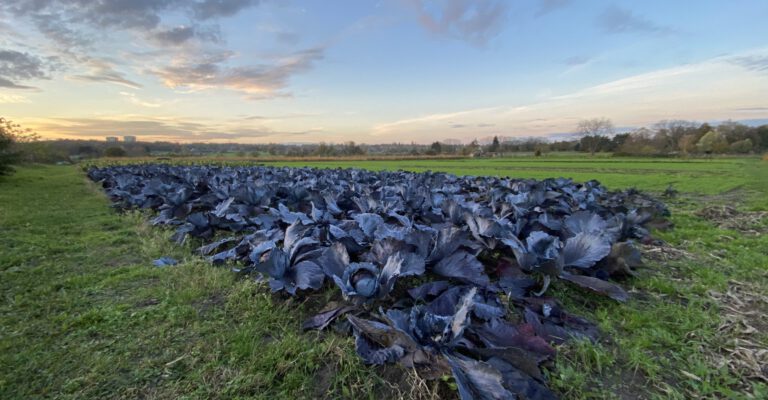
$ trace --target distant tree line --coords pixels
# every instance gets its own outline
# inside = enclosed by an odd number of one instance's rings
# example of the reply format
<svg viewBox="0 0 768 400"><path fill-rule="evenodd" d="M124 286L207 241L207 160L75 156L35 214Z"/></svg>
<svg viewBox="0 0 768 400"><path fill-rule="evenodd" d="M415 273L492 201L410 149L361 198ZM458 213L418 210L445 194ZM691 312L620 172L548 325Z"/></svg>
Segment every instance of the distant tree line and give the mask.
<svg viewBox="0 0 768 400"><path fill-rule="evenodd" d="M611 152L617 155L676 156L720 154L736 154L761 153L768 150L768 124L754 127L731 121L724 122L714 126L707 123L700 124L688 121L670 120L660 122L649 128L644 127L628 132L610 135L583 133L574 150L592 152L596 151ZM612 124L609 130L613 130Z"/></svg>
<svg viewBox="0 0 768 400"><path fill-rule="evenodd" d="M38 135L0 116L0 174L9 173L14 162L66 162L103 157L137 157L234 156L256 158L265 157L333 157L376 156L450 156L490 157L516 153L529 153L537 155L553 152L581 152L593 154L600 152L636 156L704 156L716 154L738 154L761 153L768 151L768 125L752 126L730 121L714 125L677 120L662 121L651 126L618 133L612 122L605 118L586 119L577 124L575 133L564 139L554 140L539 137L514 139L496 136L481 143L477 139L463 145L454 140L438 141L429 144L399 143L369 145L352 142L339 143L288 144L186 143L160 142L108 142L100 140L40 140Z"/></svg>
<svg viewBox="0 0 768 400"><path fill-rule="evenodd" d="M686 156L697 155L762 153L768 150L768 125L751 126L731 121L724 122L715 126L709 124L678 120L661 121L650 128L645 127L622 133L615 133L615 129L610 120L603 118L581 121L577 128L578 133L571 139L550 141L540 138L530 138L504 142L497 145L496 141L482 148L484 153L497 154L525 152L541 153L552 152L583 152L587 153L606 152L616 155L647 156Z"/></svg>

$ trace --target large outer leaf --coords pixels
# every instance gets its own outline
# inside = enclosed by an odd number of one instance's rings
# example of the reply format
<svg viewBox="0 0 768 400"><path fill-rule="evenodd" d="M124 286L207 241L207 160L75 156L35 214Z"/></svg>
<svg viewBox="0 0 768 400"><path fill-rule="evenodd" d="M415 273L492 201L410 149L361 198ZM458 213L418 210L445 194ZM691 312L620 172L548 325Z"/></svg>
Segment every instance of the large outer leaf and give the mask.
<svg viewBox="0 0 768 400"><path fill-rule="evenodd" d="M395 361L404 356L406 352L412 352L417 351L419 346L406 334L402 331L391 326L374 321L358 318L348 313L347 318L352 325L356 335L364 336L367 342L360 342L361 346L357 348L358 352L364 359L367 363L378 363ZM384 349L390 349L380 353Z"/></svg>
<svg viewBox="0 0 768 400"><path fill-rule="evenodd" d="M317 329L315 330L323 330L337 318L351 311L355 310L355 306L342 305L320 313L308 319L303 323L302 328L305 330Z"/></svg>
<svg viewBox="0 0 768 400"><path fill-rule="evenodd" d="M495 368L489 364L484 362L470 359L460 355L445 355L451 367L458 387L459 394L462 400L515 400L515 396L503 386L503 379L501 373Z"/></svg>
<svg viewBox="0 0 768 400"><path fill-rule="evenodd" d="M495 319L482 325L473 325L472 330L488 348L507 347L512 347L521 348L544 357L550 357L555 355L555 350L540 336L536 335L534 328L528 324L524 324L517 326L513 326L506 322L499 319Z"/></svg>
<svg viewBox="0 0 768 400"><path fill-rule="evenodd" d="M324 250L323 254L316 261L320 266L327 277L340 276L343 274L344 270L349 264L349 256L345 247L342 243L337 242Z"/></svg>
<svg viewBox="0 0 768 400"><path fill-rule="evenodd" d="M198 252L202 255L208 255L210 254L222 246L236 241L235 237L228 237L222 239L200 247L198 248Z"/></svg>
<svg viewBox="0 0 768 400"><path fill-rule="evenodd" d="M405 349L398 345L394 344L388 347L384 347L367 338L357 330L354 331L355 339L355 345L357 353L363 360L365 364L374 365L380 365L397 362L399 360L405 355Z"/></svg>
<svg viewBox="0 0 768 400"><path fill-rule="evenodd" d="M460 250L440 260L433 268L434 273L444 277L456 279L481 286L487 286L489 283L489 277L485 274L483 265L478 261L476 257L465 251Z"/></svg>
<svg viewBox="0 0 768 400"><path fill-rule="evenodd" d="M289 225L285 232L283 247L287 251L293 247L295 243L302 239L311 226L305 225L297 218L291 225Z"/></svg>
<svg viewBox="0 0 768 400"><path fill-rule="evenodd" d="M409 294L414 300L418 300L422 301L426 300L428 296L436 296L438 295L450 287L450 283L447 281L436 281L427 283L415 288L407 290Z"/></svg>
<svg viewBox="0 0 768 400"><path fill-rule="evenodd" d="M396 257L401 262L395 275L398 276L405 276L420 275L424 273L425 269L425 258L411 250L413 246L408 244L404 241L389 237L382 240L377 240L373 245L368 255L369 261L373 262L379 265L387 265L392 257Z"/></svg>
<svg viewBox="0 0 768 400"><path fill-rule="evenodd" d="M373 237L375 232L377 228L384 224L383 218L377 214L369 213L362 213L355 216L354 219L358 224L367 237Z"/></svg>
<svg viewBox="0 0 768 400"><path fill-rule="evenodd" d="M565 245L562 252L563 260L563 265L581 268L587 268L591 267L604 258L611 252L611 246L610 242L598 234L581 232L565 241Z"/></svg>
<svg viewBox="0 0 768 400"><path fill-rule="evenodd" d="M301 261L292 268L293 277L295 282L295 286L299 289L318 289L322 286L325 275L319 265L318 265L313 261Z"/></svg>
<svg viewBox="0 0 768 400"><path fill-rule="evenodd" d="M565 219L564 224L566 231L569 236L573 236L579 233L598 234L602 234L607 229L607 224L605 220L597 214L589 211L579 211L572 214L572 215Z"/></svg>
<svg viewBox="0 0 768 400"><path fill-rule="evenodd" d="M433 264L455 253L462 247L470 247L475 246L469 239L469 237L465 231L453 226L449 226L443 228L438 231L434 246L427 260L429 264Z"/></svg>
<svg viewBox="0 0 768 400"><path fill-rule="evenodd" d="M219 217L223 217L226 213L233 201L235 200L234 197L230 197L217 205L213 213L215 216Z"/></svg>
<svg viewBox="0 0 768 400"><path fill-rule="evenodd" d="M586 276L563 273L560 278L573 283L581 287L586 288L600 294L604 295L621 302L627 301L629 297L628 293L619 286L604 280L592 277Z"/></svg>
<svg viewBox="0 0 768 400"><path fill-rule="evenodd" d="M454 339L458 338L462 335L465 328L468 324L470 320L470 313L474 306L474 297L477 292L477 288L472 287L466 294L462 296L451 322L450 329L451 337Z"/></svg>
<svg viewBox="0 0 768 400"><path fill-rule="evenodd" d="M540 382L528 375L500 357L494 357L488 360L488 365L496 369L501 374L503 385L518 396L516 398L530 400L557 400L559 397Z"/></svg>

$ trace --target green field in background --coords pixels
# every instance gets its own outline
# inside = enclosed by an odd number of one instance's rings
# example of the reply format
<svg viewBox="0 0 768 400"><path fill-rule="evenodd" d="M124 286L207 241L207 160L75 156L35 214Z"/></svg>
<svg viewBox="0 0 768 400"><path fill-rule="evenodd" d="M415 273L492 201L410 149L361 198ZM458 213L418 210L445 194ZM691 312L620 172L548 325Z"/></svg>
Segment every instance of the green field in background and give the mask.
<svg viewBox="0 0 768 400"><path fill-rule="evenodd" d="M757 157L702 159L690 160L659 158L592 158L584 157L533 157L525 158L517 157L482 159L384 161L315 161L265 162L264 165L308 166L324 168L362 168L374 170L395 170L400 169L419 172L430 170L462 175L486 175L540 179L554 177L572 178L577 181L597 180L612 189L635 187L639 189L661 191L671 184L680 191L713 194L738 188L762 179L768 181L767 164Z"/></svg>

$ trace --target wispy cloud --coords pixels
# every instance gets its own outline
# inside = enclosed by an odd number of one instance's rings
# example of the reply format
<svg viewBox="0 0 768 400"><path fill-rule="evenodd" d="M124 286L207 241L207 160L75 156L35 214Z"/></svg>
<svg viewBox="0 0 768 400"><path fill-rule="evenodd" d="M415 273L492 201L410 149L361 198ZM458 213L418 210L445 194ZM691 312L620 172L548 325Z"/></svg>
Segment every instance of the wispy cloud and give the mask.
<svg viewBox="0 0 768 400"><path fill-rule="evenodd" d="M483 134L480 129L481 124L495 124L494 130L505 136L528 136L545 135L554 132L572 132L579 120L596 116L608 116L619 126L641 126L667 119L681 119L704 120L737 118L747 112L753 117L768 117L768 110L764 93L768 93L768 76L759 69L746 69L732 61L737 57L768 55L768 49L735 55L716 57L702 62L648 72L598 84L565 94L551 96L538 102L514 106L502 106L432 114L382 123L373 127L371 133L373 138L386 138L390 140L407 140L416 136L424 142L440 139L447 127L461 125L464 135Z"/></svg>
<svg viewBox="0 0 768 400"><path fill-rule="evenodd" d="M597 27L605 33L615 34L636 32L645 33L664 34L664 35L673 33L676 31L670 27L658 24L627 9L612 5L607 8L597 17L596 22Z"/></svg>
<svg viewBox="0 0 768 400"><path fill-rule="evenodd" d="M15 94L0 93L0 104L12 104L28 103L31 101L27 97Z"/></svg>
<svg viewBox="0 0 768 400"><path fill-rule="evenodd" d="M141 88L142 85L127 78L125 74L114 69L114 66L105 60L91 59L86 62L89 68L89 72L85 74L75 75L71 78L78 80L92 82L103 82L115 84L135 89Z"/></svg>
<svg viewBox="0 0 768 400"><path fill-rule="evenodd" d="M768 107L747 107L743 108L738 108L734 110L738 112L749 113L768 113Z"/></svg>
<svg viewBox="0 0 768 400"><path fill-rule="evenodd" d="M550 13L554 11L565 7L571 3L571 0L538 0L538 7L535 13L535 17L540 17Z"/></svg>
<svg viewBox="0 0 768 400"><path fill-rule="evenodd" d="M153 33L150 37L160 43L170 45L178 45L187 41L195 37L195 28L192 26L178 26Z"/></svg>
<svg viewBox="0 0 768 400"><path fill-rule="evenodd" d="M33 87L21 84L20 82L31 80L46 79L51 79L48 75L49 69L44 60L28 53L12 50L6 50L0 49L0 88L15 89L32 89Z"/></svg>
<svg viewBox="0 0 768 400"><path fill-rule="evenodd" d="M260 1L258 0L206 0L196 3L192 6L195 16L201 20L205 20L215 18L232 16L249 7L257 5Z"/></svg>
<svg viewBox="0 0 768 400"><path fill-rule="evenodd" d="M279 58L272 63L252 66L227 66L226 62L233 55L229 53L212 54L205 60L186 59L180 60L173 65L150 71L161 78L166 86L174 88L190 88L194 89L225 88L242 92L254 98L269 98L290 95L284 91L290 78L294 75L309 70L315 62L322 59L324 54L324 48L310 48Z"/></svg>
<svg viewBox="0 0 768 400"><path fill-rule="evenodd" d="M509 4L505 1L495 0L478 0L474 1L462 0L444 0L437 3L428 2L424 0L411 0L411 4L416 11L419 21L426 29L435 34L465 41L478 46L484 46L489 40L497 35L502 29L507 17Z"/></svg>
<svg viewBox="0 0 768 400"><path fill-rule="evenodd" d="M592 58L591 57L583 56L572 56L563 60L564 64L570 67L582 66L587 64L591 62Z"/></svg>
<svg viewBox="0 0 768 400"><path fill-rule="evenodd" d="M148 37L150 41L162 46L179 46L197 39L201 41L208 42L218 43L222 41L220 29L217 25L206 27L199 25L183 25L179 26L161 29L149 33Z"/></svg>
<svg viewBox="0 0 768 400"><path fill-rule="evenodd" d="M145 100L139 97L136 93L130 92L119 92L119 94L128 100L132 104L144 107L151 108L157 108L169 105L171 103L160 101L151 101Z"/></svg>
<svg viewBox="0 0 768 400"><path fill-rule="evenodd" d="M760 72L768 72L768 55L762 54L764 55L754 55L736 56L731 58L730 61L734 64L740 66L749 70Z"/></svg>

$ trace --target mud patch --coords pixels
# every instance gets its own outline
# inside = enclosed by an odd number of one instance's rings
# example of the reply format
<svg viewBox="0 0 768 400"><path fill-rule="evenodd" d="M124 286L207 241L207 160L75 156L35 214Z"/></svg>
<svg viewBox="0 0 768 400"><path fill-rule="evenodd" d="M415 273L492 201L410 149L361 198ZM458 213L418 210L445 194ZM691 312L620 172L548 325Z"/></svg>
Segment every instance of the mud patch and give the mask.
<svg viewBox="0 0 768 400"><path fill-rule="evenodd" d="M685 259L694 259L698 258L696 255L679 248L672 247L665 243L659 244L645 244L641 246L643 258L652 261L660 263Z"/></svg>
<svg viewBox="0 0 768 400"><path fill-rule="evenodd" d="M143 308L157 305L161 302L157 299L153 298L149 298L149 299L142 300L135 304L135 308Z"/></svg>
<svg viewBox="0 0 768 400"><path fill-rule="evenodd" d="M651 384L642 372L623 369L616 375L610 376L605 383L605 387L610 387L616 397L623 400L641 400L650 397L648 390Z"/></svg>
<svg viewBox="0 0 768 400"><path fill-rule="evenodd" d="M195 301L193 304L194 307L197 311L199 316L203 316L210 312L211 310L216 309L222 309L227 300L225 295L220 293L215 293L210 296L202 300Z"/></svg>
<svg viewBox="0 0 768 400"><path fill-rule="evenodd" d="M322 366L315 376L314 380L315 384L313 390L313 398L318 399L329 398L329 391L334 378L338 370L337 364L329 363Z"/></svg>
<svg viewBox="0 0 768 400"><path fill-rule="evenodd" d="M762 233L768 232L768 225L765 220L768 216L768 212L764 211L741 211L731 206L725 205L711 205L703 208L696 212L695 215L711 222L722 229L735 230L747 234L758 235Z"/></svg>
<svg viewBox="0 0 768 400"><path fill-rule="evenodd" d="M439 379L426 379L420 375L417 369L409 368L405 368L398 365L386 365L379 368L377 372L380 376L390 384L389 389L394 396L384 398L410 399L427 400L448 400L457 398L457 392L451 390L445 382Z"/></svg>
<svg viewBox="0 0 768 400"><path fill-rule="evenodd" d="M457 398L457 393L451 390L446 383L441 380L427 380L420 377L415 369L407 368L394 364L389 364L375 367L379 380L351 383L354 386L373 386L373 392L383 399L403 400L407 399L428 400L445 400ZM314 376L314 385L312 389L312 399L334 399L339 398L340 388L334 386L336 374L340 372L341 368L338 358L335 362L330 362L321 366ZM355 387L350 388L354 391Z"/></svg>

